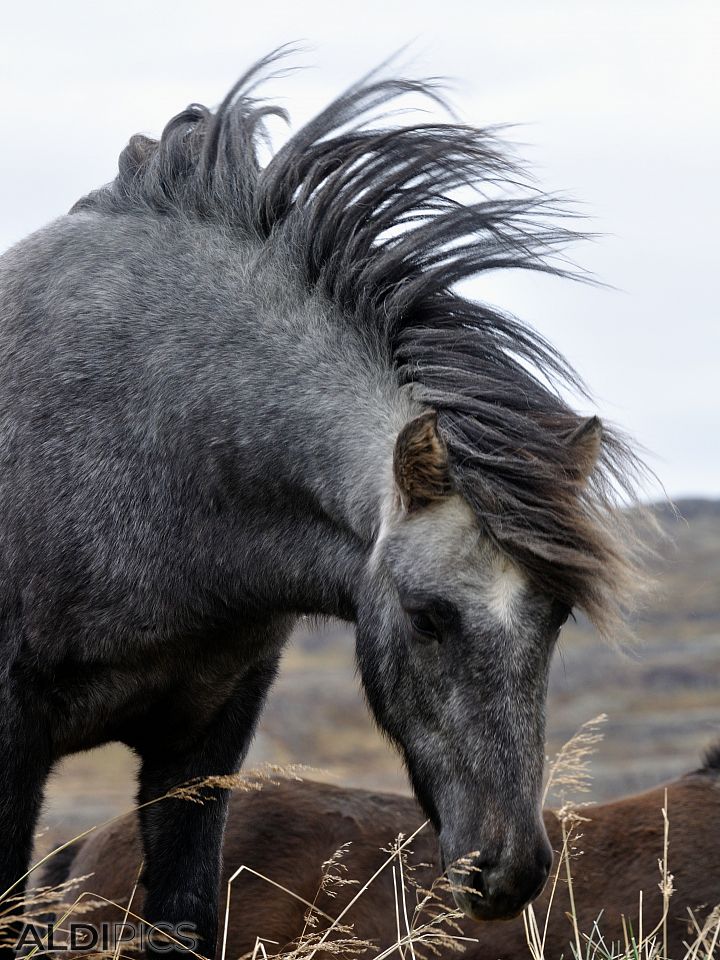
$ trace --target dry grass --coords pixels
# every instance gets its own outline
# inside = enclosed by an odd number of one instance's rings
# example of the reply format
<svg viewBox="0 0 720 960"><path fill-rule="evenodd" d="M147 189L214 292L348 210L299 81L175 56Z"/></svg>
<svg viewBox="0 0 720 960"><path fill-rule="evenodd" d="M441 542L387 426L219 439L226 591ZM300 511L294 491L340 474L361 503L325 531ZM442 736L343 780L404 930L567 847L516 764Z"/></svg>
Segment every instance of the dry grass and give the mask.
<svg viewBox="0 0 720 960"><path fill-rule="evenodd" d="M718 940L720 933L720 905L714 908L701 926L690 911L687 925L691 933L683 954L678 957L671 957L668 952L667 921L674 888L672 875L669 871L668 856L670 823L666 802L662 810L664 825L663 857L659 862L659 885L663 900L662 918L654 927L646 933L643 919L643 891L638 891L638 911L636 925L628 918L623 918L624 941L619 943L607 942L602 931L601 910L591 930L586 932L579 928L573 895L572 862L574 841L578 839L585 818L569 804L560 811L563 841L561 853L551 881L551 897L544 920L538 917L532 903L523 914L528 948L532 960L551 960L545 954L545 938L555 893L563 874L568 886L571 908L567 915L571 928L570 947L574 960L716 960L720 955Z"/></svg>
<svg viewBox="0 0 720 960"><path fill-rule="evenodd" d="M449 906L451 888L444 877L427 890L415 878L416 868L408 857L414 838L428 827L427 821L408 837L398 836L386 850L386 857L379 869L364 882L348 877L347 848L342 846L323 866L322 880L313 903L247 866L241 866L228 880L226 913L221 933L222 960L236 960L228 955L228 932L231 912L242 895L234 889L243 875L251 874L306 906L304 928L295 942L284 946L258 936L254 948L243 960L264 960L272 956L287 960L313 960L318 955L342 958L367 957L376 960L430 960L469 951L474 960L480 960L480 953L471 950L476 941L464 935L459 923L463 914ZM602 715L584 724L550 764L545 796L552 790L564 799L559 812L563 842L550 882L550 897L544 917L531 904L523 914L528 960L561 960L546 952L547 932L559 884L566 883L570 902L567 954L573 960L720 960L720 904L700 923L691 912L688 918L689 937L682 956L668 956L667 920L674 889L668 854L671 825L666 802L661 813L664 825L663 855L658 864L658 883L663 899L663 915L654 928L646 931L643 919L643 891L638 891L638 910L636 918L623 918L624 939L619 944L606 941L602 931L602 909L590 930L580 930L574 901L573 870L582 833L584 797L590 789L590 759L602 735L598 730L606 718ZM22 921L32 922L53 911L60 931L68 920L104 903L116 907L121 918L143 922L131 909L138 881L136 876L128 906L114 904L88 891L72 897L84 878L75 878L59 886L36 889L22 902ZM394 943L383 950L356 935L347 915L385 870L392 873L393 901L387 904L396 932ZM240 790L258 790L282 776L299 778L300 768L270 767L248 774L192 782L167 794L191 802L204 802L207 786L222 786ZM321 893L331 900L347 884L358 888L345 907L333 915L317 905ZM0 895L0 944L11 920L10 912L17 904L12 888ZM63 849L98 829L101 824L62 844L31 867L30 874ZM123 960L118 948L85 956L107 960ZM37 947L26 954L28 959L44 952Z"/></svg>
<svg viewBox="0 0 720 960"><path fill-rule="evenodd" d="M719 960L718 940L720 933L720 905L714 908L701 926L690 912L689 927L693 932L681 957L670 957L668 951L667 921L674 888L669 866L669 842L670 822L667 803L667 791L661 813L664 825L662 858L658 861L659 875L658 884L663 900L662 917L657 925L646 933L643 912L643 890L638 891L638 910L636 927L629 918L623 918L624 941L620 943L607 942L602 932L602 909L590 932L580 930L574 898L572 862L575 858L574 853L582 837L582 824L588 820L581 813L583 803L575 795L588 793L591 788L591 758L603 736L599 729L608 718L603 714L584 723L572 739L564 745L551 765L545 790L545 797L553 790L559 792L563 801L558 813L562 829L562 848L550 880L551 894L544 919L538 917L532 904L527 907L523 915L528 948L532 960L552 960L545 953L546 935L557 888L562 878L567 884L570 907L567 916L571 928L570 949L574 960Z"/></svg>

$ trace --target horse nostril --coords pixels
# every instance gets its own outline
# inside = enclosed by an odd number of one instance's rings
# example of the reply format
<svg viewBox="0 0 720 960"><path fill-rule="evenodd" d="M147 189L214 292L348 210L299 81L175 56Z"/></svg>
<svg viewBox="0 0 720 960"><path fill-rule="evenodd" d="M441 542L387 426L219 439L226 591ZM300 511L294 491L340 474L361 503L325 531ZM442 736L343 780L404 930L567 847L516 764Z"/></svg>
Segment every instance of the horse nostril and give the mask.
<svg viewBox="0 0 720 960"><path fill-rule="evenodd" d="M448 874L456 901L466 904L471 902L478 898L483 901L488 901L488 892L486 876L492 869L494 865L485 861L478 861L468 857L454 862L450 868ZM468 909L464 905L462 909Z"/></svg>
<svg viewBox="0 0 720 960"><path fill-rule="evenodd" d="M542 846L539 850L536 860L539 876L537 885L531 899L535 899L543 889L550 873L553 861L553 854L551 846L547 843Z"/></svg>
<svg viewBox="0 0 720 960"><path fill-rule="evenodd" d="M530 869L520 877L509 875L500 867L482 874L482 891L478 890L483 898L484 907L492 917L509 918L516 915L543 890L548 874L546 866L540 868Z"/></svg>
<svg viewBox="0 0 720 960"><path fill-rule="evenodd" d="M491 865L483 862L472 865L468 885L481 897L486 900L489 894L486 877L487 872L491 869Z"/></svg>
<svg viewBox="0 0 720 960"><path fill-rule="evenodd" d="M482 875L483 881L483 886L482 893L488 906L496 905L499 899L504 900L504 884L502 871L498 868L488 867Z"/></svg>
<svg viewBox="0 0 720 960"><path fill-rule="evenodd" d="M473 875L472 885L482 900L481 910L493 917L508 918L517 915L526 905L540 894L547 880L551 864L551 857L543 850L522 869L509 869L500 862L493 864L486 863L479 865L479 869Z"/></svg>
<svg viewBox="0 0 720 960"><path fill-rule="evenodd" d="M553 854L552 849L549 844L541 846L536 859L537 867L544 873L546 879L549 874L553 860Z"/></svg>
<svg viewBox="0 0 720 960"><path fill-rule="evenodd" d="M546 882L552 862L552 852L549 844L541 842L525 850L501 850L500 855L490 858L468 856L454 862L447 873L452 883L455 901L464 912L477 920L501 920L510 919L518 915L526 905L540 894Z"/></svg>

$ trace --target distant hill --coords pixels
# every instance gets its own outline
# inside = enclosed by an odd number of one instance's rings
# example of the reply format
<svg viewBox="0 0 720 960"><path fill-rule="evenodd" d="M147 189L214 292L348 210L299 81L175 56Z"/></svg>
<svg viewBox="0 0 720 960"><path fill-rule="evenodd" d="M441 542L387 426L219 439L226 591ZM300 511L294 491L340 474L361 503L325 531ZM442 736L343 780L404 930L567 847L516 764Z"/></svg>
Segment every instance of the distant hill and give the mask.
<svg viewBox="0 0 720 960"><path fill-rule="evenodd" d="M651 508L660 521L672 524L679 520L689 522L698 519L714 519L720 522L720 500L701 498L686 498L671 502L660 502L653 504Z"/></svg>

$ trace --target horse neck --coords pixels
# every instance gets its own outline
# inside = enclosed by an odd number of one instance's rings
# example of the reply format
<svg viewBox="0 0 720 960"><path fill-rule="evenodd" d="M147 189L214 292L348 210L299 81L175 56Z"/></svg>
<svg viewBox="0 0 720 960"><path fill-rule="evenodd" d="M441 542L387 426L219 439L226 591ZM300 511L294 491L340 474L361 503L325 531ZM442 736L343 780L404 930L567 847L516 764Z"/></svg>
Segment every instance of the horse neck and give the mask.
<svg viewBox="0 0 720 960"><path fill-rule="evenodd" d="M294 449L301 462L301 481L319 501L327 515L341 525L346 526L370 549L378 534L387 503L393 489L393 453L397 435L411 414L408 397L398 390L393 373L353 351L353 345L346 337L323 357L322 371L309 369L307 379L302 377L304 416L309 417L307 430Z"/></svg>
<svg viewBox="0 0 720 960"><path fill-rule="evenodd" d="M370 545L379 531L384 505L392 488L392 462L395 439L417 405L398 384L396 373L384 356L382 347L357 331L355 324L308 296L301 304L275 305L257 319L265 336L257 357L259 375L253 384L255 419L261 429L257 441L273 459L272 472L281 471L285 481L314 498L325 514ZM247 351L241 362L246 363Z"/></svg>
<svg viewBox="0 0 720 960"><path fill-rule="evenodd" d="M302 524L311 524L319 546L312 551L305 550L306 576L348 581L352 573L342 569L342 557L368 557L378 534L392 489L392 462L395 439L416 405L406 390L399 389L395 372L383 356L383 350L358 332L349 319L334 317L331 310L310 298L277 300L265 297L273 306L254 318L257 325L256 357L248 357L247 342L237 362L239 396L234 399L251 412L252 436L242 438L252 446L251 454L264 490L278 490L275 506L286 515L286 534L291 540ZM257 367L249 379L248 363ZM288 542L288 550L296 550L296 544Z"/></svg>

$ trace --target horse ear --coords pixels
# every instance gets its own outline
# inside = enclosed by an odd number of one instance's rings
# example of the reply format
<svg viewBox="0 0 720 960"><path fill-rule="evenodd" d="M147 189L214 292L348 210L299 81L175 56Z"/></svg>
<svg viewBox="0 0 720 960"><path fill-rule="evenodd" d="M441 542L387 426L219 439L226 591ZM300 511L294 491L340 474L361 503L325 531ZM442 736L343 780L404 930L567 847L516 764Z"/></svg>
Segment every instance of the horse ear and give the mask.
<svg viewBox="0 0 720 960"><path fill-rule="evenodd" d="M603 436L603 429L601 421L596 415L583 421L572 433L566 442L571 449L574 459L574 465L578 477L581 482L586 482L596 466L600 456Z"/></svg>
<svg viewBox="0 0 720 960"><path fill-rule="evenodd" d="M434 501L444 498L450 491L450 480L447 450L437 431L437 412L429 411L410 420L400 432L395 443L394 458L394 476L404 509L409 513Z"/></svg>

